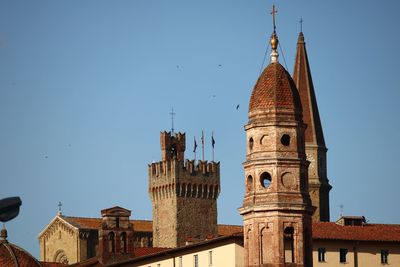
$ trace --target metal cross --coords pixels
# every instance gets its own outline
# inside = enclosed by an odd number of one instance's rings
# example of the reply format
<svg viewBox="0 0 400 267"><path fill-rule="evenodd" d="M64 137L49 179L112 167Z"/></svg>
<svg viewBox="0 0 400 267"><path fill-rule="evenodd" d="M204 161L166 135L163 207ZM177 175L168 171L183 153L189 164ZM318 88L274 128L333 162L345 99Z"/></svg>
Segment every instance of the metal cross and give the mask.
<svg viewBox="0 0 400 267"><path fill-rule="evenodd" d="M272 10L270 14L272 15L273 19L273 27L275 33L276 28L275 19L275 15L277 12L276 8L275 10L275 5L273 5Z"/></svg>
<svg viewBox="0 0 400 267"><path fill-rule="evenodd" d="M300 32L302 32L302 28L303 20L301 17L299 21L300 25Z"/></svg>
<svg viewBox="0 0 400 267"><path fill-rule="evenodd" d="M58 204L59 210L60 213L61 211L62 204L60 200Z"/></svg>
<svg viewBox="0 0 400 267"><path fill-rule="evenodd" d="M171 115L172 129L171 128L173 134L174 132L174 118L173 120L175 114L176 116L176 113L174 113L174 110L172 106L171 112L169 114Z"/></svg>

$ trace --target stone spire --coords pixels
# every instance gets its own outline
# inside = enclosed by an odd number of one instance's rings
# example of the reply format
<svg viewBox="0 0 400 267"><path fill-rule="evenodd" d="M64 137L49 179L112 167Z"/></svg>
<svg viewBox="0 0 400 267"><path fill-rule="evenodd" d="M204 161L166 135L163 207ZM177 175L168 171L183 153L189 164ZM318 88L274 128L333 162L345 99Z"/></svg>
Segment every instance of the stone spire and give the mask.
<svg viewBox="0 0 400 267"><path fill-rule="evenodd" d="M303 109L303 120L307 127L305 131L305 143L307 159L310 161L309 174L309 188L313 206L317 208L313 216L313 221L329 221L329 192L331 188L327 177L326 158L327 149L325 143L321 122L310 69L303 33L301 31L298 38L296 58L294 68L293 79L299 92L300 97Z"/></svg>

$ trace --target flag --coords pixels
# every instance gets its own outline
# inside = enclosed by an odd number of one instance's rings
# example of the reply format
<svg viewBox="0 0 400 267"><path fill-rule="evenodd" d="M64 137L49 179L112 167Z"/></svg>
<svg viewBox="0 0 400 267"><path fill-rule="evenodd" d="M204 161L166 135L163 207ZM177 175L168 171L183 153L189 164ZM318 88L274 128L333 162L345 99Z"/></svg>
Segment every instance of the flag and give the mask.
<svg viewBox="0 0 400 267"><path fill-rule="evenodd" d="M213 136L213 132L212 135L212 137L211 142L213 150L215 145L215 140Z"/></svg>
<svg viewBox="0 0 400 267"><path fill-rule="evenodd" d="M195 153L196 152L197 144L195 137L194 138L194 147L193 152Z"/></svg>
<svg viewBox="0 0 400 267"><path fill-rule="evenodd" d="M202 135L201 140L203 147L204 145L204 133L202 129Z"/></svg>

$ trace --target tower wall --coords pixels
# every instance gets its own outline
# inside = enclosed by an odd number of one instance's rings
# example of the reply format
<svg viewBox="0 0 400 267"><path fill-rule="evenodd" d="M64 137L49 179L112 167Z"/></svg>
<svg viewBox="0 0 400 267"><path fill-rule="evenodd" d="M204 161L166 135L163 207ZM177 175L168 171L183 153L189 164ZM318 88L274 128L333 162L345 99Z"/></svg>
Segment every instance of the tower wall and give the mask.
<svg viewBox="0 0 400 267"><path fill-rule="evenodd" d="M216 201L220 191L220 171L219 162L214 162L200 161L196 163L192 160L188 160L182 161L180 156L168 158L168 154L173 154L167 147L171 147L168 142L176 144L180 141L180 146L176 145L182 156L184 152L184 135L179 133L172 135L161 133L161 142L162 158L167 160L163 160L159 162L153 163L148 167L149 186L149 195L152 201L153 217L153 245L156 247L178 247L186 244L187 238L202 240L211 235L216 237L217 233L217 206ZM180 138L174 139L179 136Z"/></svg>
<svg viewBox="0 0 400 267"><path fill-rule="evenodd" d="M271 62L258 79L251 96L249 107L249 123L245 126L247 143L246 161L243 163L245 176L245 193L243 204L239 211L243 217L244 231L245 262L243 266L262 267L312 267L312 221L311 216L313 211L308 189L308 169L309 163L306 158L305 147L305 132L306 126L302 120L302 109L298 92L291 77L283 67L277 61L277 55L276 48L271 54ZM275 31L272 36L271 45L277 42Z"/></svg>
<svg viewBox="0 0 400 267"><path fill-rule="evenodd" d="M309 191L313 206L317 207L313 215L313 221L329 221L330 217L329 198L329 192L332 188L328 181L327 174L327 163L326 156L327 148L313 145L306 145L306 151L307 159L310 163L309 168Z"/></svg>

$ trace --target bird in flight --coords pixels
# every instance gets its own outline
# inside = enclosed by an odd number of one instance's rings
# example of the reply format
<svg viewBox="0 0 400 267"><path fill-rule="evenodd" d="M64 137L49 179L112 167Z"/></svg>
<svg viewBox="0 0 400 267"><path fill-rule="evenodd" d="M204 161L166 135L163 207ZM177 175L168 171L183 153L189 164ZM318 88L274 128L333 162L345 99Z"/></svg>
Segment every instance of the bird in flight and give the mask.
<svg viewBox="0 0 400 267"><path fill-rule="evenodd" d="M240 105L239 103L236 107L236 110L238 110Z"/></svg>

